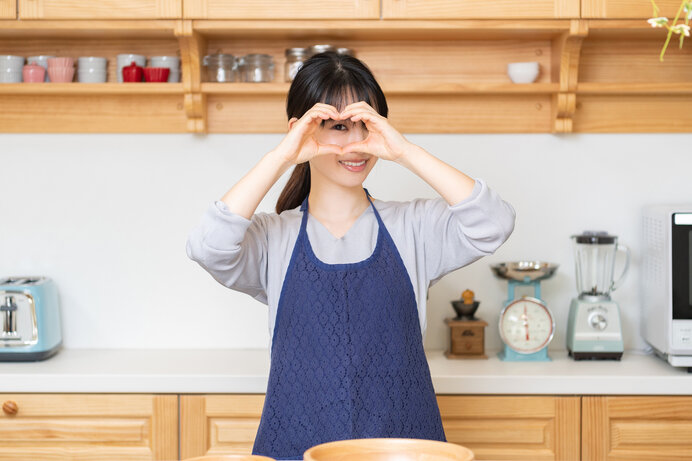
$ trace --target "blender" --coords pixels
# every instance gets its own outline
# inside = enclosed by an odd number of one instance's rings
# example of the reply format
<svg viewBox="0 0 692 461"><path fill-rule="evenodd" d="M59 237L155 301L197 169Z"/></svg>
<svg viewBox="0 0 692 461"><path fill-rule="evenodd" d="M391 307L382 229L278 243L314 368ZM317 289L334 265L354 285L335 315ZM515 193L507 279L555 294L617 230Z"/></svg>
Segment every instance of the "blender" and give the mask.
<svg viewBox="0 0 692 461"><path fill-rule="evenodd" d="M629 267L630 251L626 246L617 243L617 237L602 231L586 231L581 234L572 236L575 253L575 264L577 288L579 295L571 301L567 330L567 348L570 356L575 360L591 359L620 360L624 350L619 309L618 304L611 299L610 293L620 286ZM625 253L625 264L620 277L614 281L614 271L617 252Z"/></svg>

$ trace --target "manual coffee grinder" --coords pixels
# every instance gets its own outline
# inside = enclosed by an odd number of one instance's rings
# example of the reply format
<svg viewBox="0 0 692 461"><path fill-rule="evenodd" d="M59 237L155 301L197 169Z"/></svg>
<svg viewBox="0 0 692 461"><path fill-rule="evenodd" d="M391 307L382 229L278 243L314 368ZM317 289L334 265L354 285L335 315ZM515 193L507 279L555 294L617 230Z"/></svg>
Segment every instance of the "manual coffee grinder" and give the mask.
<svg viewBox="0 0 692 461"><path fill-rule="evenodd" d="M629 267L630 251L626 246L617 243L617 237L601 231L586 231L581 234L572 236L575 253L575 266L578 297L571 301L567 330L567 347L569 355L575 360L590 359L607 359L620 360L624 350L619 307L611 298L610 293L619 287ZM615 282L613 278L617 251L625 253L625 262L623 272Z"/></svg>

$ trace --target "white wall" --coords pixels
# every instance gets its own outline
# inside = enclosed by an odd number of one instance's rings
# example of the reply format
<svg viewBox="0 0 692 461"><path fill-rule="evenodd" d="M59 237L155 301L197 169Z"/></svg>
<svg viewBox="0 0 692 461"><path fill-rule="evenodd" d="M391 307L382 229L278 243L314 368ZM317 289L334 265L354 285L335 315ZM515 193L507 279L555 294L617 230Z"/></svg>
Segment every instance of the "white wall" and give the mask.
<svg viewBox="0 0 692 461"><path fill-rule="evenodd" d="M267 348L267 308L248 296L225 289L185 255L186 234L198 222L207 206L220 196L282 138L281 134L259 135L0 135L0 275L46 275L55 279L61 294L65 345L70 348ZM496 325L498 314L506 294L506 283L495 279L488 268L490 263L522 259L545 260L561 264L555 277L543 283L543 295L556 317L557 333L550 349L563 349L569 301L576 291L570 235L586 229L605 229L633 248L633 263L627 280L614 296L622 308L626 349L640 349L646 347L638 333L639 215L643 203L692 201L691 160L687 147L692 135L652 135L407 135L408 139L472 176L483 178L517 209L515 234L495 254L448 275L430 290L426 348L445 348L448 331L442 320L454 314L449 302L467 288L473 289L481 303L478 315L488 322L486 348L497 349L500 343ZM394 163L379 161L365 184L373 195L385 201L437 196L421 179ZM261 211L271 211L288 174L277 183L259 207Z"/></svg>

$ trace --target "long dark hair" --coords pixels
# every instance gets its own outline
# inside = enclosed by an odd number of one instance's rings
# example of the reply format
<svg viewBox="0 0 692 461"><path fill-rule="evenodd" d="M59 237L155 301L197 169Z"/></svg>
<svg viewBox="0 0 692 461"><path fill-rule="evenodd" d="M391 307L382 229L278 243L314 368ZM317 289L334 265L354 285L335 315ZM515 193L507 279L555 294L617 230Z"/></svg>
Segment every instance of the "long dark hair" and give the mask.
<svg viewBox="0 0 692 461"><path fill-rule="evenodd" d="M369 68L361 61L353 56L338 54L332 50L314 55L305 61L292 82L287 97L286 109L288 120L294 117L299 119L318 102L333 105L340 111L345 107L345 102L350 99L354 101L365 101L384 117L388 116L388 107L384 94ZM309 162L303 162L295 167L276 204L276 213L299 206L308 195L310 190L310 173Z"/></svg>

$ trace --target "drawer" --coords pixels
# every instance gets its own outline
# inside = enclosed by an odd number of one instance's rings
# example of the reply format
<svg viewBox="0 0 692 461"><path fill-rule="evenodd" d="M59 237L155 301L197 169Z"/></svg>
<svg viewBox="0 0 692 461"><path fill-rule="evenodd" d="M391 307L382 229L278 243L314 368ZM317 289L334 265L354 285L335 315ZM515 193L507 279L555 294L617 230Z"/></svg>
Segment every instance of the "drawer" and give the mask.
<svg viewBox="0 0 692 461"><path fill-rule="evenodd" d="M0 394L3 409L0 413L0 458L5 461L36 459L59 459L82 460L108 459L129 460L167 460L178 459L178 395L148 395L134 394L120 395L98 394Z"/></svg>

